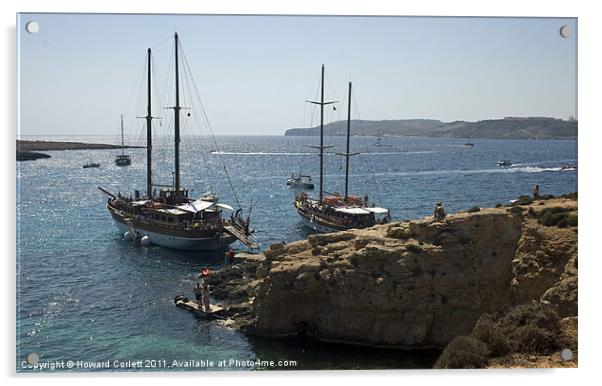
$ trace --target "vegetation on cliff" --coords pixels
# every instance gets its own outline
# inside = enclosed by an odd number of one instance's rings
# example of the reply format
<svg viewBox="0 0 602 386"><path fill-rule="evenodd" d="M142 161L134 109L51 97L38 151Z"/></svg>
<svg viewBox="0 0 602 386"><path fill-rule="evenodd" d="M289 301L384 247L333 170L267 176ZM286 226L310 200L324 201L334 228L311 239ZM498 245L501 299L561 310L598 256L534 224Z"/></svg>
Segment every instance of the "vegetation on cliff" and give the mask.
<svg viewBox="0 0 602 386"><path fill-rule="evenodd" d="M572 325L569 319L563 321L554 309L550 305L534 302L530 304L516 306L497 317L485 313L479 320L469 335L456 337L445 349L435 364L434 368L481 368L491 365L498 367L504 363L518 362L517 359L525 356L534 357L541 356L548 357L557 356L557 366L570 367L576 366L576 361L561 363L559 355L560 351L566 348L571 349L573 353L577 353L577 338L567 326ZM519 367L519 362L513 364Z"/></svg>

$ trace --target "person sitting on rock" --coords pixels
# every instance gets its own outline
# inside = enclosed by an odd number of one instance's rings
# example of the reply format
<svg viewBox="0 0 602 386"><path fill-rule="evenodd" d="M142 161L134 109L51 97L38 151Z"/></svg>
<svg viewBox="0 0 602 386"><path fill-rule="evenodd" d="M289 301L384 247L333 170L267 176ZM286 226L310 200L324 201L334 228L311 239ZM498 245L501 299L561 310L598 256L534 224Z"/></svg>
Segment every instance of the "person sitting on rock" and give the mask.
<svg viewBox="0 0 602 386"><path fill-rule="evenodd" d="M438 202L436 205L433 216L436 221L440 221L444 220L447 214L441 202Z"/></svg>

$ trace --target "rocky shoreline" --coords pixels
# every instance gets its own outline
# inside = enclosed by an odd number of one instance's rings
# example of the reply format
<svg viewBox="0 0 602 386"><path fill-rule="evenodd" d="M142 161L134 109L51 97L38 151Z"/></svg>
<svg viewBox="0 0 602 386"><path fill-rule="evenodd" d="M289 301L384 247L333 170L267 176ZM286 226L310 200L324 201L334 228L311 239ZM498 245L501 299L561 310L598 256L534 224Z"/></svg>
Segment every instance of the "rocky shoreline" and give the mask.
<svg viewBox="0 0 602 386"><path fill-rule="evenodd" d="M47 154L38 152L22 151L17 151L16 154L16 160L19 161L23 161L34 160L42 158L50 158L51 156Z"/></svg>
<svg viewBox="0 0 602 386"><path fill-rule="evenodd" d="M234 263L212 274L206 281L213 287L212 296L228 307L221 324L255 335L270 338L305 336L326 342L404 349L444 348L457 337L469 334L484 314L499 314L519 305L535 302L549 307L562 318L577 318L577 195L533 201L524 196L512 205L493 208L476 208L450 215L442 222L426 219L380 225L367 229L311 236L307 239L287 244L274 244L261 255L238 254ZM502 366L504 361L491 366Z"/></svg>

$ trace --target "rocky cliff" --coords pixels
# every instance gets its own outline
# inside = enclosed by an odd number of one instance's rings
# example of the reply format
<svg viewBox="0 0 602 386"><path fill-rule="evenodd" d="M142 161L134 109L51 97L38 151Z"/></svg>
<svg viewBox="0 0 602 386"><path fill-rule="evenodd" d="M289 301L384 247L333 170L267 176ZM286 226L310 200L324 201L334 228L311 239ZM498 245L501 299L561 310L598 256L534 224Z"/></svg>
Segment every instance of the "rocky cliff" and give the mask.
<svg viewBox="0 0 602 386"><path fill-rule="evenodd" d="M447 122L429 119L411 119L374 121L366 120L353 120L351 134L363 136L413 136L439 138L466 138L470 132L473 138L522 139L545 139L576 138L578 133L578 122L574 120L564 120L546 117L508 117L503 119L491 119L474 122L463 121ZM330 136L346 136L347 121L335 121L324 126L324 134ZM286 130L285 136L314 136L319 135L319 126L308 128L295 128Z"/></svg>
<svg viewBox="0 0 602 386"><path fill-rule="evenodd" d="M575 199L563 198L537 201L532 203L452 214L443 223L429 219L376 226L368 229L313 236L287 245L275 244L258 257L224 270L211 279L216 289L213 295L234 302L246 304L248 308L238 307L230 324L261 336L280 337L304 334L320 340L364 345L408 348L443 347L455 337L469 333L482 314L501 312L514 305L534 301L551 303L562 316L574 316L577 312L577 229L573 221L566 222L568 216L576 216L577 204ZM551 222L549 212L553 212L555 220Z"/></svg>

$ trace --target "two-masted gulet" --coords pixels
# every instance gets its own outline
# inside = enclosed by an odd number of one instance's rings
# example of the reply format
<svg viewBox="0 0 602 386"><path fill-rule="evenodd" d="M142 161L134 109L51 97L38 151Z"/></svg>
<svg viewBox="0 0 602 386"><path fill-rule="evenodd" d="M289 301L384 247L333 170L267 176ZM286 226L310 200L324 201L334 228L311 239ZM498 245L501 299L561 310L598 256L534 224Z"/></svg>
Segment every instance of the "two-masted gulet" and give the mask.
<svg viewBox="0 0 602 386"><path fill-rule="evenodd" d="M240 209L230 215L228 219L222 218L222 210L234 211L231 206L217 202L216 196L193 199L189 197L189 191L182 186L180 178L180 117L179 62L179 40L176 32L175 37L175 104L172 108L174 113L174 175L173 186L155 185L153 181L152 166L152 121L156 118L152 116L151 59L151 49L147 49L147 113L145 117L146 123L147 175L146 196L142 196L136 191L135 197L125 197L120 194L116 195L100 187L102 191L110 196L107 203L107 207L115 223L126 239L137 239L144 246L152 244L175 249L206 251L223 249L237 240L251 248L258 248L257 244L250 238L252 233L249 227L249 218L242 219ZM155 187L161 188L157 193Z"/></svg>
<svg viewBox="0 0 602 386"><path fill-rule="evenodd" d="M319 150L320 162L319 199L311 197L305 192L299 193L295 198L294 204L304 226L321 233L326 233L340 231L355 228L366 228L381 223L387 223L390 219L389 209L378 207L368 202L368 196L363 197L349 195L349 157L360 153L350 153L351 113L352 83L349 81L349 91L346 141L346 153L336 153L345 157L345 190L344 195L336 194L329 195L325 197L323 188L324 150L333 146L324 146L324 106L334 102L324 102L324 65L322 65L321 74L321 94L320 101L307 101L320 106L320 145L315 147Z"/></svg>

